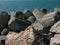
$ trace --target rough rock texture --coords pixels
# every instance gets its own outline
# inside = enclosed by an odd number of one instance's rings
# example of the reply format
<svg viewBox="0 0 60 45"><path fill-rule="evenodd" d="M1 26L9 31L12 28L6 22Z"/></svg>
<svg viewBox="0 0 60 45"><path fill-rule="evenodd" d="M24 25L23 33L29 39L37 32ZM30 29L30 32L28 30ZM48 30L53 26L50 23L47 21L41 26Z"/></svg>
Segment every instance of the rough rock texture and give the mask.
<svg viewBox="0 0 60 45"><path fill-rule="evenodd" d="M54 38L53 36L50 41L50 45L60 45L60 34L56 34L55 36L54 34Z"/></svg>
<svg viewBox="0 0 60 45"><path fill-rule="evenodd" d="M50 32L60 33L60 21L59 21L53 25L50 30Z"/></svg>
<svg viewBox="0 0 60 45"><path fill-rule="evenodd" d="M43 30L44 27L43 26L37 19L31 26L37 31Z"/></svg>
<svg viewBox="0 0 60 45"><path fill-rule="evenodd" d="M35 33L34 35L33 30L31 26L30 26L24 31L22 31L18 34L13 32L7 35L7 43L10 45L32 45L33 40L34 42L35 36L34 38Z"/></svg>
<svg viewBox="0 0 60 45"><path fill-rule="evenodd" d="M44 14L41 10L37 9L36 8L33 12L33 13L37 20L40 20L44 15Z"/></svg>

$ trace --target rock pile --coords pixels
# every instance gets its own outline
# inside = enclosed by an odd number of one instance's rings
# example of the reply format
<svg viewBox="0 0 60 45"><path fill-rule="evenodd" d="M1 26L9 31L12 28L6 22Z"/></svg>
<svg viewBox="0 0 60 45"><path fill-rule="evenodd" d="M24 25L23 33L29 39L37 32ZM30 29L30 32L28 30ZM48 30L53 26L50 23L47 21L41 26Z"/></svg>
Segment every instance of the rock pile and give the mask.
<svg viewBox="0 0 60 45"><path fill-rule="evenodd" d="M0 35L5 35L7 38L6 44L9 45L60 45L60 8L55 8L53 12L49 12L48 14L47 9L43 8L45 9L36 9L32 12L28 10L24 10L22 13L22 11L12 12L10 16L9 15L8 13L4 11L0 12Z"/></svg>

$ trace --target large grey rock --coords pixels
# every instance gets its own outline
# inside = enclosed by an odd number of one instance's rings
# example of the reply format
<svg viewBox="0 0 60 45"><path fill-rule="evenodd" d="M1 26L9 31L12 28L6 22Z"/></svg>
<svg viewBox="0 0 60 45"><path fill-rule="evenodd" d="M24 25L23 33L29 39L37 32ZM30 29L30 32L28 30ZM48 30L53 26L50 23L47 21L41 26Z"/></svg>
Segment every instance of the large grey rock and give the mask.
<svg viewBox="0 0 60 45"><path fill-rule="evenodd" d="M50 45L60 45L60 34L56 34L55 36L54 34L54 38L53 36L50 41Z"/></svg>
<svg viewBox="0 0 60 45"><path fill-rule="evenodd" d="M48 27L52 25L58 20L60 19L59 16L60 18L60 14L58 12L54 11L55 12L51 12L42 17L39 21L40 21L40 22L44 27Z"/></svg>
<svg viewBox="0 0 60 45"><path fill-rule="evenodd" d="M15 33L13 32L7 35L7 41L9 45L32 45L32 41L33 42L35 38L34 34L35 35L33 32L33 31L32 27L28 27L25 31L21 31L20 33Z"/></svg>
<svg viewBox="0 0 60 45"><path fill-rule="evenodd" d="M31 16L33 16L33 13L32 12L28 10L24 10L23 12L25 16L26 19L30 17Z"/></svg>
<svg viewBox="0 0 60 45"><path fill-rule="evenodd" d="M35 19L40 20L44 15L44 13L39 9L35 9L33 12L33 15L37 18Z"/></svg>
<svg viewBox="0 0 60 45"><path fill-rule="evenodd" d="M37 19L33 24L32 22L32 27L37 31L43 30L44 27L43 26Z"/></svg>
<svg viewBox="0 0 60 45"><path fill-rule="evenodd" d="M9 28L15 32L19 32L23 30L28 27L31 23L27 21L23 20L13 17L14 18L11 18L8 24Z"/></svg>
<svg viewBox="0 0 60 45"><path fill-rule="evenodd" d="M34 16L31 16L26 20L32 23L34 23L36 19Z"/></svg>
<svg viewBox="0 0 60 45"><path fill-rule="evenodd" d="M60 33L60 21L59 21L53 25L50 30L50 32Z"/></svg>

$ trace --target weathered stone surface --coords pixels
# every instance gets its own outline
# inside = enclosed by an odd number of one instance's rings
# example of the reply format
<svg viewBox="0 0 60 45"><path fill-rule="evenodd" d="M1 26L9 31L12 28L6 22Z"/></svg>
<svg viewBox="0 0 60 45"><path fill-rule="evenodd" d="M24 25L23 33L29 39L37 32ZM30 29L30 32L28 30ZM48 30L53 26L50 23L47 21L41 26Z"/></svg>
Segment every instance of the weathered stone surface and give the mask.
<svg viewBox="0 0 60 45"><path fill-rule="evenodd" d="M50 41L50 45L60 45L60 34L56 34L55 36L54 34L54 38L53 36Z"/></svg>
<svg viewBox="0 0 60 45"><path fill-rule="evenodd" d="M34 23L36 19L34 16L31 16L26 20L32 23Z"/></svg>
<svg viewBox="0 0 60 45"><path fill-rule="evenodd" d="M33 13L37 20L40 20L44 15L44 13L39 9L35 9L33 12Z"/></svg>
<svg viewBox="0 0 60 45"><path fill-rule="evenodd" d="M11 18L8 24L9 28L15 32L21 32L19 31L23 30L28 27L31 23L27 21L23 20L13 17L14 18Z"/></svg>
<svg viewBox="0 0 60 45"><path fill-rule="evenodd" d="M50 30L50 32L60 33L60 21L59 21L53 25Z"/></svg>
<svg viewBox="0 0 60 45"><path fill-rule="evenodd" d="M37 19L32 25L33 28L38 31L43 30L44 27L43 26Z"/></svg>
<svg viewBox="0 0 60 45"><path fill-rule="evenodd" d="M60 8L58 7L59 8L55 8L54 11L56 11L60 12Z"/></svg>
<svg viewBox="0 0 60 45"><path fill-rule="evenodd" d="M55 23L57 18L59 18L58 15L60 15L56 12L53 12L49 13L44 16L39 20L41 24L45 27L48 27L54 24ZM56 18L56 16L57 16L57 17Z"/></svg>
<svg viewBox="0 0 60 45"><path fill-rule="evenodd" d="M35 33L34 35L33 30L31 26L30 26L24 31L22 31L18 34L13 32L7 35L7 41L9 45L32 45L33 40L34 42L35 36L34 38Z"/></svg>
<svg viewBox="0 0 60 45"><path fill-rule="evenodd" d="M7 35L9 33L9 29L6 28L5 27L1 33L1 35Z"/></svg>
<svg viewBox="0 0 60 45"><path fill-rule="evenodd" d="M24 10L23 12L25 16L26 19L30 17L31 16L33 16L33 13L32 12L28 10Z"/></svg>

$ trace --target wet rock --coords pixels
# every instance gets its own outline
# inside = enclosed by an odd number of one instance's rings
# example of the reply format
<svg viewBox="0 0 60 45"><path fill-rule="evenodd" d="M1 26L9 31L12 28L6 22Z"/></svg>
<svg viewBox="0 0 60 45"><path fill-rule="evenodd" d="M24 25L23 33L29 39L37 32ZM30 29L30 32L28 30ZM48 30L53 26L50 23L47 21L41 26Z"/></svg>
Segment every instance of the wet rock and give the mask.
<svg viewBox="0 0 60 45"><path fill-rule="evenodd" d="M53 25L50 30L50 32L60 33L60 21L59 21Z"/></svg>
<svg viewBox="0 0 60 45"><path fill-rule="evenodd" d="M6 28L5 27L1 33L1 35L7 35L9 33L9 29Z"/></svg>
<svg viewBox="0 0 60 45"><path fill-rule="evenodd" d="M53 36L50 41L50 45L60 45L60 34L56 34L55 36L54 34L54 38Z"/></svg>
<svg viewBox="0 0 60 45"><path fill-rule="evenodd" d="M36 19L34 16L31 16L26 20L32 23L34 23Z"/></svg>
<svg viewBox="0 0 60 45"><path fill-rule="evenodd" d="M34 38L35 33L34 35L32 27L28 27L25 31L22 31L19 33L18 34L13 32L7 35L7 41L9 45L32 45L33 40L34 42L35 36Z"/></svg>
<svg viewBox="0 0 60 45"><path fill-rule="evenodd" d="M15 32L19 32L23 30L28 27L31 23L25 20L22 20L14 17L12 18L11 18L8 24L9 28Z"/></svg>
<svg viewBox="0 0 60 45"><path fill-rule="evenodd" d="M28 10L24 10L23 12L25 16L25 19L27 19L31 16L33 16L33 13L32 12Z"/></svg>
<svg viewBox="0 0 60 45"><path fill-rule="evenodd" d="M33 12L33 13L37 20L40 20L44 15L44 13L39 9L35 9Z"/></svg>
<svg viewBox="0 0 60 45"><path fill-rule="evenodd" d="M44 27L43 26L37 19L31 26L37 31L43 30Z"/></svg>

